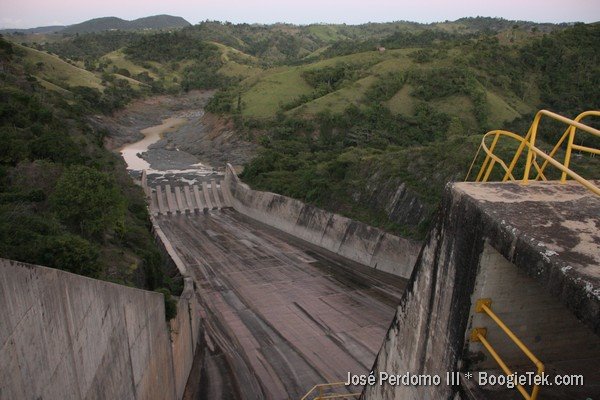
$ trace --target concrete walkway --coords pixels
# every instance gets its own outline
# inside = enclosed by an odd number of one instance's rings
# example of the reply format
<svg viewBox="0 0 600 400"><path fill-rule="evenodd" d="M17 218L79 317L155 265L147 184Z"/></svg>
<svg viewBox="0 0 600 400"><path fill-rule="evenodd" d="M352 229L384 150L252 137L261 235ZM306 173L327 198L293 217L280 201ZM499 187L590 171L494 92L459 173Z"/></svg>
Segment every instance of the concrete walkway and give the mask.
<svg viewBox="0 0 600 400"><path fill-rule="evenodd" d="M198 285L203 313L207 349L200 359L201 369L190 376L190 381L198 380L201 392L194 394L194 398L227 399L300 399L314 384L346 380L347 373L368 373L384 338L405 284L403 279L346 260L249 219L229 208L222 212L210 214L178 214L170 216L159 216L157 220Z"/></svg>

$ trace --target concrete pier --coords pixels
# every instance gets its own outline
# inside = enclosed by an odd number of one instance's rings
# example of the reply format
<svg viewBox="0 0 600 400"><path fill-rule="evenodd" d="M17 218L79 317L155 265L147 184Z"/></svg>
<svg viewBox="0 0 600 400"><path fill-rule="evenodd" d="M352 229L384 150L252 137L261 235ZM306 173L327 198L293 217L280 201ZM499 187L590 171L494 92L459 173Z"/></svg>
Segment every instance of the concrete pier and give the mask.
<svg viewBox="0 0 600 400"><path fill-rule="evenodd" d="M184 198L187 204L187 211L192 212L194 212L194 209L198 207L193 203L191 194L190 187L191 186L187 185L183 187L184 194Z"/></svg>
<svg viewBox="0 0 600 400"><path fill-rule="evenodd" d="M194 197L196 201L197 207L198 205L198 210L199 212L203 212L207 207L202 199L197 185L194 185L193 187Z"/></svg>
<svg viewBox="0 0 600 400"><path fill-rule="evenodd" d="M184 203L182 196L181 189L178 185L174 187L175 196L177 207L177 211L181 213L185 213L186 206Z"/></svg>
<svg viewBox="0 0 600 400"><path fill-rule="evenodd" d="M202 192L204 196L205 203L208 209L208 210L212 210L214 208L213 203L211 199L208 186L206 182L202 182Z"/></svg>
<svg viewBox="0 0 600 400"><path fill-rule="evenodd" d="M167 214L168 210L165 204L165 200L161 185L156 187L157 200L159 207L159 209L160 213L165 215Z"/></svg>
<svg viewBox="0 0 600 400"><path fill-rule="evenodd" d="M499 375L504 374L481 342L471 340L474 328L486 329L487 340L514 372L537 371L535 366L488 315L477 311L477 300L489 300L490 307L545 366L545 371L553 377L557 375L583 375L585 384L556 387L545 386L540 389L540 399L574 399L597 398L600 394L600 371L597 367L600 357L600 198L576 183L532 182L526 186L514 183L455 183L447 188L437 223L428 237L373 368L376 375L380 372L444 375L447 371L456 371L476 377L481 372ZM452 398L501 399L522 398L514 388L482 387L465 378L461 384L430 386L367 385L363 394L365 399L448 399Z"/></svg>
<svg viewBox="0 0 600 400"><path fill-rule="evenodd" d="M219 191L218 189L216 180L212 179L211 182L211 186L213 197L215 201L216 208L220 209L223 207L219 195Z"/></svg>
<svg viewBox="0 0 600 400"><path fill-rule="evenodd" d="M165 192L166 194L168 207L171 214L176 214L178 209L177 206L174 196L171 190L171 186L169 184L165 185Z"/></svg>
<svg viewBox="0 0 600 400"><path fill-rule="evenodd" d="M152 215L156 215L160 212L158 204L157 194L154 190L153 192L152 189L148 188L149 195L148 196L150 204L150 211Z"/></svg>

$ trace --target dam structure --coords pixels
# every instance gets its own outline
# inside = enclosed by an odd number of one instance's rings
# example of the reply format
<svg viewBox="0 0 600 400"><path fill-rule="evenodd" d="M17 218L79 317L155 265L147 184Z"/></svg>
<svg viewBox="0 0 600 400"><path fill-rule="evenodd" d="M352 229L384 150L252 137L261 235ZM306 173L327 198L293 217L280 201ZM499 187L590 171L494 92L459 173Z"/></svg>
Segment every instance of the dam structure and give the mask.
<svg viewBox="0 0 600 400"><path fill-rule="evenodd" d="M142 175L142 185L149 199L153 223L197 287L203 327L203 354L197 358L200 364L189 378L199 384L195 390L201 398L285 399L302 397L315 383L344 380L348 371L368 372L414 264L421 244L390 235L380 230L280 195L252 190L240 181L229 165L224 176L199 185L164 186L148 184ZM406 251L398 255L399 248Z"/></svg>
<svg viewBox="0 0 600 400"><path fill-rule="evenodd" d="M380 230L277 194L254 191L240 181L229 166L224 176L215 176L200 183L175 182L148 184L146 173L142 173L141 184L147 195L153 229L158 242L187 284L177 303L177 317L166 324L162 295L71 274L63 271L3 260L0 269L0 309L7 318L0 331L0 399L76 398L169 399L195 398L222 399L282 399L302 397L315 383L344 380L348 371L365 374L369 371L413 267L421 244L390 235Z"/></svg>
<svg viewBox="0 0 600 400"><path fill-rule="evenodd" d="M545 157L558 158L554 151L538 153L532 129L518 153L526 157L524 179L514 180L519 161L505 162L494 154L494 145L482 143L485 155L477 181L447 184L436 220L423 244L278 194L254 190L240 180L230 165L223 173L194 180L153 181L142 171L140 183L146 195L156 241L186 284L177 302L178 315L166 324L162 295L86 278L62 271L0 259L0 310L6 317L0 328L0 399L103 399L306 399L345 398L380 399L596 399L600 392L600 196L596 192L600 182L573 175L568 162L541 164ZM504 377L513 373L569 377L568 385L522 384L515 387L478 382L478 376ZM439 378L440 382L382 381L380 377L408 375ZM577 129L600 133L580 123L585 116L568 122L565 139ZM375 376L374 383L344 384L349 375L361 376ZM505 182L489 182L500 165ZM546 169L547 164L560 170L556 180ZM500 132L490 137L497 144Z"/></svg>

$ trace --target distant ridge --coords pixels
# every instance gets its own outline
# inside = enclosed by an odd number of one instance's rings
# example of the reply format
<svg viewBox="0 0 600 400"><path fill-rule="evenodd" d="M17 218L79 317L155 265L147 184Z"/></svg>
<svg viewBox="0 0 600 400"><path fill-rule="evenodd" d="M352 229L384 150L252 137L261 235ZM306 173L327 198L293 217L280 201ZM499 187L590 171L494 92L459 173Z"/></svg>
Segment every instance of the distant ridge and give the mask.
<svg viewBox="0 0 600 400"><path fill-rule="evenodd" d="M77 24L66 26L50 26L25 29L1 29L0 33L21 33L25 34L44 33L55 33L72 34L98 32L110 30L138 30L153 29L157 30L164 29L173 29L186 27L192 25L182 17L166 15L155 15L141 18L130 21L115 17L106 17L91 19Z"/></svg>
<svg viewBox="0 0 600 400"><path fill-rule="evenodd" d="M45 34L57 32L62 30L67 27L60 25L55 25L51 26L46 26L33 28L21 29L14 28L12 29L8 28L4 29L0 29L0 34L10 34L14 33L25 34Z"/></svg>

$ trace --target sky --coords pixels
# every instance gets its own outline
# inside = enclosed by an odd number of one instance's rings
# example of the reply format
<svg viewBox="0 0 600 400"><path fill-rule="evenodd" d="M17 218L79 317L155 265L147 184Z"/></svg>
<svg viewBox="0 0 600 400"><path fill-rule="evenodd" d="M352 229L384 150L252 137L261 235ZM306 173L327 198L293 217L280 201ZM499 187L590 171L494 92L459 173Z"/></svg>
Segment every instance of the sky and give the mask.
<svg viewBox="0 0 600 400"><path fill-rule="evenodd" d="M168 14L182 17L194 24L207 19L232 22L263 23L285 22L299 24L317 23L322 22L356 24L368 22L386 22L404 20L428 23L461 18L471 16L484 16L501 17L512 20L528 20L538 22L600 22L600 0L445 0L266 0L105 0L99 1L63 0L0 0L0 28L26 28L50 25L68 25L103 16L114 16L129 20L157 14Z"/></svg>

